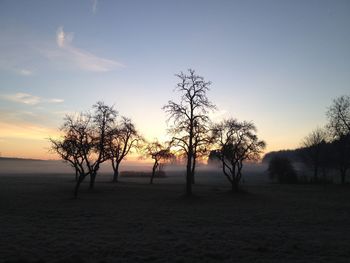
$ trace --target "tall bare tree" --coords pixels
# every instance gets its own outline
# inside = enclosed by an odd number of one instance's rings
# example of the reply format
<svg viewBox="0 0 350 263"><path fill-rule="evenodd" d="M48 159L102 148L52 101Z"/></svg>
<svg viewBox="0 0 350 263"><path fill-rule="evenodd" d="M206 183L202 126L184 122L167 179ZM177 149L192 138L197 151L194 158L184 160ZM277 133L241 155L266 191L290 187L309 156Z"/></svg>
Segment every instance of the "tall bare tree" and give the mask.
<svg viewBox="0 0 350 263"><path fill-rule="evenodd" d="M350 96L346 95L343 95L333 100L333 103L328 110L327 113L328 121L329 119L328 127L332 136L337 139L343 135L346 135L350 133Z"/></svg>
<svg viewBox="0 0 350 263"><path fill-rule="evenodd" d="M333 100L333 103L327 112L327 116L329 121L328 126L327 126L332 137L336 152L336 158L334 158L337 167L340 173L341 181L344 185L345 181L347 172L350 166L350 96L343 95Z"/></svg>
<svg viewBox="0 0 350 263"><path fill-rule="evenodd" d="M196 137L199 129L209 122L208 112L216 107L208 100L207 95L211 82L206 82L203 77L196 74L194 70L189 69L188 74L182 73L175 75L180 79L175 89L181 94L180 102L169 101L163 108L170 118L168 119L173 121L173 126L168 130L173 137L172 142L184 151L186 158L186 195L192 195L192 181L194 177L196 160Z"/></svg>
<svg viewBox="0 0 350 263"><path fill-rule="evenodd" d="M323 129L317 128L304 138L302 145L306 148L302 152L302 159L307 166L311 166L313 170L313 174L314 180L316 183L318 180L318 174L319 170L322 165L323 164L321 163L325 161L323 157L324 155L324 150L326 142L326 133Z"/></svg>
<svg viewBox="0 0 350 263"><path fill-rule="evenodd" d="M120 164L131 151L132 149L137 147L139 143L142 139L131 120L127 118L123 117L122 118L121 122L116 125L111 131L108 136L108 141L107 152L111 161L113 170L114 171L113 178L112 182L118 182Z"/></svg>
<svg viewBox="0 0 350 263"><path fill-rule="evenodd" d="M219 155L222 165L222 171L232 185L232 191L236 192L239 188L239 185L242 175L243 162L250 160L258 160L262 151L265 147L265 141L259 140L256 134L256 128L254 124L250 122L240 122L235 119L229 119L215 125L212 130L212 135L217 147L216 151Z"/></svg>
<svg viewBox="0 0 350 263"><path fill-rule="evenodd" d="M75 198L77 197L79 186L86 176L90 176L90 182L89 187L91 190L94 186L96 176L101 164L108 159L108 155L106 154L107 140L107 135L111 130L114 124L117 112L114 108L106 105L102 102L97 102L93 107L94 111L92 114L88 113L81 113L75 116L67 115L61 129L64 134L62 138L58 139L50 139L52 150L56 152L63 160L71 164L79 175L74 191Z"/></svg>
<svg viewBox="0 0 350 263"><path fill-rule="evenodd" d="M145 151L147 156L152 158L153 162L154 161L152 169L152 172L150 180L150 184L154 183L153 182L154 177L156 173L157 169L160 169L161 162L165 162L175 157L173 153L171 153L170 148L170 146L166 146L156 140L147 144L146 143Z"/></svg>

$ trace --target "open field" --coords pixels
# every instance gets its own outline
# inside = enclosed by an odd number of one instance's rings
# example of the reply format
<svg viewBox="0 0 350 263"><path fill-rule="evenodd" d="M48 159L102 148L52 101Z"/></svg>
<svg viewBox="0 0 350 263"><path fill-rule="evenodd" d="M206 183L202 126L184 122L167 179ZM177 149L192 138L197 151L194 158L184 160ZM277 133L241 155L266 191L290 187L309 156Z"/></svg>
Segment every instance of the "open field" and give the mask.
<svg viewBox="0 0 350 263"><path fill-rule="evenodd" d="M121 182L116 185L109 182L111 178L104 176L97 178L95 191L87 191L87 181L82 185L78 201L71 198L74 184L72 175L43 174L7 175L2 174L0 180L0 262L180 262L350 262L350 187L337 185L282 185L263 183L244 183L244 193L232 194L228 191L230 187L222 176L211 180L209 175L199 176L194 189L195 196L189 200L183 197L184 188L183 177L156 178L154 185L149 185L147 178L121 178Z"/></svg>

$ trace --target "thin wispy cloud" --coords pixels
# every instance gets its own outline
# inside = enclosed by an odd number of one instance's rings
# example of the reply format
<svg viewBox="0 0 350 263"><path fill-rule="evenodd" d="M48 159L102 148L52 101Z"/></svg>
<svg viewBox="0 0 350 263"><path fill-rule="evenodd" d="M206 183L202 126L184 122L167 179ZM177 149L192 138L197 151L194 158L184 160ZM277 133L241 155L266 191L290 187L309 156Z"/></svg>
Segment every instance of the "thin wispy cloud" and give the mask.
<svg viewBox="0 0 350 263"><path fill-rule="evenodd" d="M48 99L47 101L51 103L62 103L65 101L62 99L52 98L54 99Z"/></svg>
<svg viewBox="0 0 350 263"><path fill-rule="evenodd" d="M26 93L14 93L16 94L12 94L2 95L1 98L6 100L9 101L30 105L37 105L41 103L63 103L64 101L63 99L53 98L48 99Z"/></svg>
<svg viewBox="0 0 350 263"><path fill-rule="evenodd" d="M2 95L3 98L9 101L26 104L31 105L36 105L40 102L41 98L37 96L35 96L25 93L16 93L14 94Z"/></svg>
<svg viewBox="0 0 350 263"><path fill-rule="evenodd" d="M29 76L33 75L33 71L28 69L21 69L17 71L20 75L25 76Z"/></svg>
<svg viewBox="0 0 350 263"><path fill-rule="evenodd" d="M56 42L59 49L58 50L50 51L46 53L49 58L56 61L59 60L64 63L68 63L69 65L85 71L101 72L105 72L117 69L118 68L124 67L124 65L114 60L99 57L91 53L79 48L75 47L72 42L73 42L74 34L70 32L71 33L66 33L63 28L64 27L59 27L56 32Z"/></svg>
<svg viewBox="0 0 350 263"><path fill-rule="evenodd" d="M56 41L57 45L61 48L68 48L71 42L73 41L74 35L72 32L68 33L64 32L63 27L59 27L56 32Z"/></svg>

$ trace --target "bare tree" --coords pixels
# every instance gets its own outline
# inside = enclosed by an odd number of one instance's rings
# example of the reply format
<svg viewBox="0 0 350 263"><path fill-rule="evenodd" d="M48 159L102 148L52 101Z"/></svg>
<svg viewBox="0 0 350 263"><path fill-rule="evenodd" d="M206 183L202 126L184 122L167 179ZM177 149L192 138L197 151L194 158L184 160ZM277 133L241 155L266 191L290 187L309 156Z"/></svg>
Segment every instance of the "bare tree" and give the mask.
<svg viewBox="0 0 350 263"><path fill-rule="evenodd" d="M152 142L147 144L145 148L146 155L152 158L154 162L153 165L152 170L152 174L150 180L150 184L154 183L153 182L154 177L158 168L160 172L161 161L165 162L173 158L174 158L174 154L170 152L170 147L160 143L158 141L154 141Z"/></svg>
<svg viewBox="0 0 350 263"><path fill-rule="evenodd" d="M209 125L209 123L202 123L199 121L194 121L193 152L193 160L191 168L191 183L194 184L195 182L195 170L199 159L207 156L210 147L211 139ZM180 138L174 136L170 144L178 148L178 157L187 159L187 145L183 143L186 141L187 143L189 136L185 135ZM173 134L177 134L178 130L179 129L173 128L169 130Z"/></svg>
<svg viewBox="0 0 350 263"><path fill-rule="evenodd" d="M240 122L235 119L229 119L215 125L212 130L213 139L216 143L217 147L216 151L219 155L222 165L222 169L224 174L232 185L232 191L237 192L242 175L243 162L249 160L254 161L259 159L263 149L265 148L265 142L258 139L256 132L256 128L254 124L250 122Z"/></svg>
<svg viewBox="0 0 350 263"><path fill-rule="evenodd" d="M327 126L332 137L336 152L336 158L334 158L336 165L340 172L341 181L344 185L347 172L350 166L350 103L350 96L346 96L344 95L333 100L333 103L327 112L327 116L329 121L328 126Z"/></svg>
<svg viewBox="0 0 350 263"><path fill-rule="evenodd" d="M323 129L317 128L304 138L304 139L302 143L305 148L302 152L302 159L307 166L311 166L313 170L313 174L314 180L316 183L318 180L318 173L323 161L324 161L323 155L324 146L326 143L326 133Z"/></svg>
<svg viewBox="0 0 350 263"><path fill-rule="evenodd" d="M122 118L121 122L114 127L108 135L108 141L107 152L111 161L113 170L114 171L113 178L112 182L118 182L120 164L131 151L132 149L137 147L139 141L143 140L142 139L131 120L127 118L123 117Z"/></svg>
<svg viewBox="0 0 350 263"><path fill-rule="evenodd" d="M180 148L185 154L187 160L186 165L186 193L188 196L192 194L192 182L194 177L196 161L196 138L198 130L209 122L208 111L214 109L215 107L208 99L206 94L211 83L205 81L203 77L196 75L194 70L189 69L187 74L182 72L176 75L180 80L175 89L181 93L181 98L179 103L170 100L163 108L173 122L173 126L168 130L173 137L172 140L173 144Z"/></svg>
<svg viewBox="0 0 350 263"><path fill-rule="evenodd" d="M51 151L59 155L61 159L68 163L75 169L76 181L78 182L80 174L84 177L88 175L88 171L86 168L85 160L85 156L89 156L92 148L92 140L89 135L89 128L91 120L91 115L81 113L75 116L71 115L65 117L65 121L60 130L65 133L62 138L58 139L49 138L49 140L51 143Z"/></svg>
<svg viewBox="0 0 350 263"><path fill-rule="evenodd" d="M333 103L327 112L327 116L329 121L328 126L330 132L333 137L333 138L340 139L338 138L344 135L348 135L350 132L350 96L343 95L333 100Z"/></svg>
<svg viewBox="0 0 350 263"><path fill-rule="evenodd" d="M62 138L56 140L50 138L52 150L58 154L63 160L71 164L75 169L79 176L75 186L74 195L77 197L79 186L86 176L90 176L90 181L89 188L93 190L96 176L101 164L109 158L106 152L107 135L113 127L117 113L117 111L112 107L106 105L102 102L97 102L93 107L94 111L93 114L87 113L81 113L75 116L67 115L61 129L64 134Z"/></svg>

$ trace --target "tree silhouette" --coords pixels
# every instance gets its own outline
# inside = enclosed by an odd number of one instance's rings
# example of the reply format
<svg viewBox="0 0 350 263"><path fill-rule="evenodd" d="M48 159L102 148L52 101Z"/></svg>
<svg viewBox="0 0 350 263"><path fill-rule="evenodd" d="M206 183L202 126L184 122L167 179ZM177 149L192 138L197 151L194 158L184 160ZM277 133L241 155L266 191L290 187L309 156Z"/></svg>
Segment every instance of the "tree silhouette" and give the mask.
<svg viewBox="0 0 350 263"><path fill-rule="evenodd" d="M202 123L195 121L194 126L194 131L193 152L194 155L192 167L192 184L196 183L195 182L195 170L198 158L201 158L208 155L210 146L211 142L212 144L212 139L210 135L210 131L208 123Z"/></svg>
<svg viewBox="0 0 350 263"><path fill-rule="evenodd" d="M269 162L268 171L271 180L276 179L277 179L279 183L297 183L298 179L297 174L291 162L288 158L276 156L273 156Z"/></svg>
<svg viewBox="0 0 350 263"><path fill-rule="evenodd" d="M229 119L215 125L212 130L212 135L217 147L216 151L219 155L222 165L222 171L231 184L232 188L232 191L237 192L242 175L243 162L249 160L257 160L260 158L260 154L265 147L265 142L258 139L256 132L256 128L252 122L240 122L235 119Z"/></svg>
<svg viewBox="0 0 350 263"><path fill-rule="evenodd" d="M324 157L325 153L324 153L326 141L326 132L319 128L313 131L308 135L305 137L302 143L305 148L301 153L302 157L302 161L308 166L312 167L314 180L316 183L318 180L318 173L321 166L326 164L324 162L326 161Z"/></svg>
<svg viewBox="0 0 350 263"><path fill-rule="evenodd" d="M60 139L54 139L50 138L51 146L51 151L58 154L63 160L71 165L75 170L76 180L78 183L79 175L83 174L88 175L86 168L85 160L84 155L88 156L92 148L92 143L91 138L87 134L88 128L87 128L91 119L90 115L80 113L76 116L66 116L65 121L61 129L66 134Z"/></svg>
<svg viewBox="0 0 350 263"><path fill-rule="evenodd" d="M76 116L72 115L67 115L61 129L64 134L62 138L56 140L51 138L51 149L55 152L65 161L71 164L79 175L74 191L75 198L76 196L77 198L79 186L86 176L90 176L90 183L89 188L93 190L96 176L101 164L108 159L108 155L106 154L107 140L107 135L111 130L115 122L117 111L112 107L106 105L102 102L97 102L93 107L94 113L80 113Z"/></svg>
<svg viewBox="0 0 350 263"><path fill-rule="evenodd" d="M333 103L327 112L327 116L329 121L328 126L329 129L331 134L334 138L338 138L342 135L346 135L350 133L350 96L343 95L333 100Z"/></svg>
<svg viewBox="0 0 350 263"><path fill-rule="evenodd" d="M340 173L342 185L345 183L346 173L350 166L350 96L343 95L333 100L333 103L327 112L327 116L329 121L327 126L334 143L336 156L335 160L335 164L338 169Z"/></svg>
<svg viewBox="0 0 350 263"><path fill-rule="evenodd" d="M111 161L114 174L113 175L113 182L118 182L120 164L130 152L133 148L137 148L138 142L142 140L141 136L140 136L131 120L127 118L123 117L122 118L121 122L117 125L108 133L107 153Z"/></svg>
<svg viewBox="0 0 350 263"><path fill-rule="evenodd" d="M160 143L156 140L147 144L146 145L145 149L146 155L152 158L154 162L153 165L152 170L152 174L150 180L150 184L154 183L153 182L154 177L156 173L157 169L159 169L162 161L164 162L169 160L175 157L172 153L171 154L170 147Z"/></svg>
<svg viewBox="0 0 350 263"><path fill-rule="evenodd" d="M209 110L216 108L208 99L206 94L211 83L205 81L203 77L196 75L194 70L189 69L187 74L182 72L176 75L180 80L175 89L181 93L180 103L170 101L163 108L170 118L168 119L173 121L173 126L168 130L173 137L171 142L185 153L186 159L186 193L188 196L192 194L192 182L194 177L199 143L199 139L196 144L196 139L199 133L209 121L209 119L207 115Z"/></svg>
<svg viewBox="0 0 350 263"><path fill-rule="evenodd" d="M191 183L194 184L195 182L195 171L197 164L198 159L205 157L208 155L211 142L211 138L210 134L209 123L202 123L195 121L194 124L193 148L193 160L191 168ZM177 137L173 137L170 144L178 148L178 157L187 159L187 148L185 144ZM174 134L179 131L175 128L169 130ZM184 140L188 139L188 136L184 135L181 139Z"/></svg>

